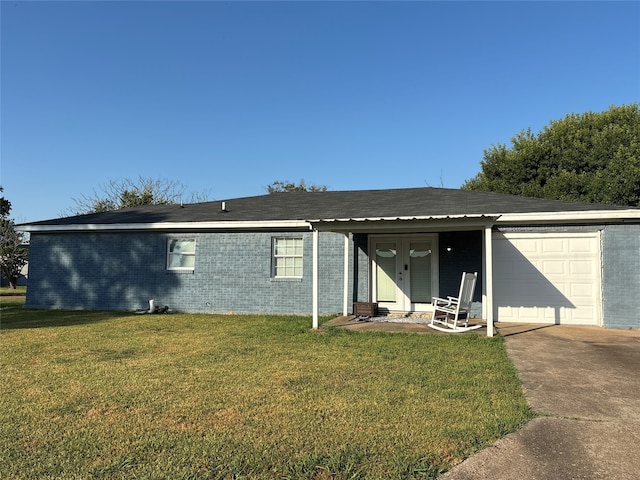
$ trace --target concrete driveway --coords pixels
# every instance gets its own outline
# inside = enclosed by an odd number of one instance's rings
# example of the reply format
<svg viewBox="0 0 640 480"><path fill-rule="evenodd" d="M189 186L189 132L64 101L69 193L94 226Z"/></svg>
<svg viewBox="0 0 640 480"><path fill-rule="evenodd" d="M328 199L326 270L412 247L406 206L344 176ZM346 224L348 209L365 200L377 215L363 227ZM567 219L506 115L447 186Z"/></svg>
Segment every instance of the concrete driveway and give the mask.
<svg viewBox="0 0 640 480"><path fill-rule="evenodd" d="M535 419L517 432L511 434L458 465L441 478L448 480L549 479L613 479L620 480L640 478L640 331L607 330L595 327L586 327L498 324L498 330L505 337L508 354L519 372L528 401L533 409L544 416Z"/></svg>

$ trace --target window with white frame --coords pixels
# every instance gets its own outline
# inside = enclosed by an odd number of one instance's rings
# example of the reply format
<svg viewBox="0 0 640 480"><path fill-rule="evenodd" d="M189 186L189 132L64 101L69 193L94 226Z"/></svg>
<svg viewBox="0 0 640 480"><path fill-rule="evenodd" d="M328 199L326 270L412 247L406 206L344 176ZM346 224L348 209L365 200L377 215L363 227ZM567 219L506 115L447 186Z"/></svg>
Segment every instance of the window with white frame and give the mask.
<svg viewBox="0 0 640 480"><path fill-rule="evenodd" d="M196 243L195 239L181 238L172 238L167 240L167 270L176 270L193 271L195 267L195 251Z"/></svg>
<svg viewBox="0 0 640 480"><path fill-rule="evenodd" d="M273 270L272 274L274 278L302 278L303 274L303 239L295 237L277 237L273 239Z"/></svg>

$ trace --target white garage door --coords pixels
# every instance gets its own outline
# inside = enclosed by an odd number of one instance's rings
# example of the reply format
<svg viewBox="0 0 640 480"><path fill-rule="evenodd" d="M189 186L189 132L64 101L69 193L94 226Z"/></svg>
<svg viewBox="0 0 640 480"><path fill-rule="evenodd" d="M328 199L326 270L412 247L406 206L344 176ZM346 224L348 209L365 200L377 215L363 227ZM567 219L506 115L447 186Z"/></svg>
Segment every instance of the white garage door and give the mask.
<svg viewBox="0 0 640 480"><path fill-rule="evenodd" d="M494 259L494 301L496 320L502 322L546 323L584 325L601 325L600 243L598 232L583 233L493 233Z"/></svg>

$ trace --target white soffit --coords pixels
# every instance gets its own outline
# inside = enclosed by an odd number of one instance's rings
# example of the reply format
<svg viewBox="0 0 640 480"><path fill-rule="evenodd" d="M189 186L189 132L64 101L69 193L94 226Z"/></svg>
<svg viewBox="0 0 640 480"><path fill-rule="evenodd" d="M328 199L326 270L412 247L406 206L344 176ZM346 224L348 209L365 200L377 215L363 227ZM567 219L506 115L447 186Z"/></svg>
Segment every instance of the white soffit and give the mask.
<svg viewBox="0 0 640 480"><path fill-rule="evenodd" d="M475 215L447 215L437 216L376 217L322 219L308 220L316 229L320 230L342 232L356 232L360 231L377 232L383 230L405 230L426 229L471 228L487 227L495 223L497 216Z"/></svg>

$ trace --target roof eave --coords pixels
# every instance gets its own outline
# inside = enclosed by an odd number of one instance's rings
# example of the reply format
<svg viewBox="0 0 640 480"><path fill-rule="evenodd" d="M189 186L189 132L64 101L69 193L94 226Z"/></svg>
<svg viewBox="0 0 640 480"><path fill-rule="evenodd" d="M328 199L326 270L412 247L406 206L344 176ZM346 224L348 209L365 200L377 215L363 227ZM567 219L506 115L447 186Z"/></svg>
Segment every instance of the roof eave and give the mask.
<svg viewBox="0 0 640 480"><path fill-rule="evenodd" d="M317 229L327 231L349 232L399 229L406 230L421 228L435 229L440 228L478 228L494 224L502 225L509 224L539 224L627 222L640 223L640 209L624 209L620 210L598 210L551 212L506 213L459 215L401 216L385 217L327 218L300 220L229 221L207 222L178 222L83 224L25 224L16 226L18 230L31 233L46 232L128 231L138 231L155 230L170 231L201 230L206 231L239 230L280 230L284 229L301 230Z"/></svg>
<svg viewBox="0 0 640 480"><path fill-rule="evenodd" d="M301 229L308 230L312 227L309 222L298 220L274 220L270 221L235 221L213 222L173 222L139 223L87 224L49 225L27 224L20 226L19 230L32 233L45 232L76 232L99 231L130 231L153 230L174 231L197 230L205 230L209 231L222 230L257 230L280 229Z"/></svg>

